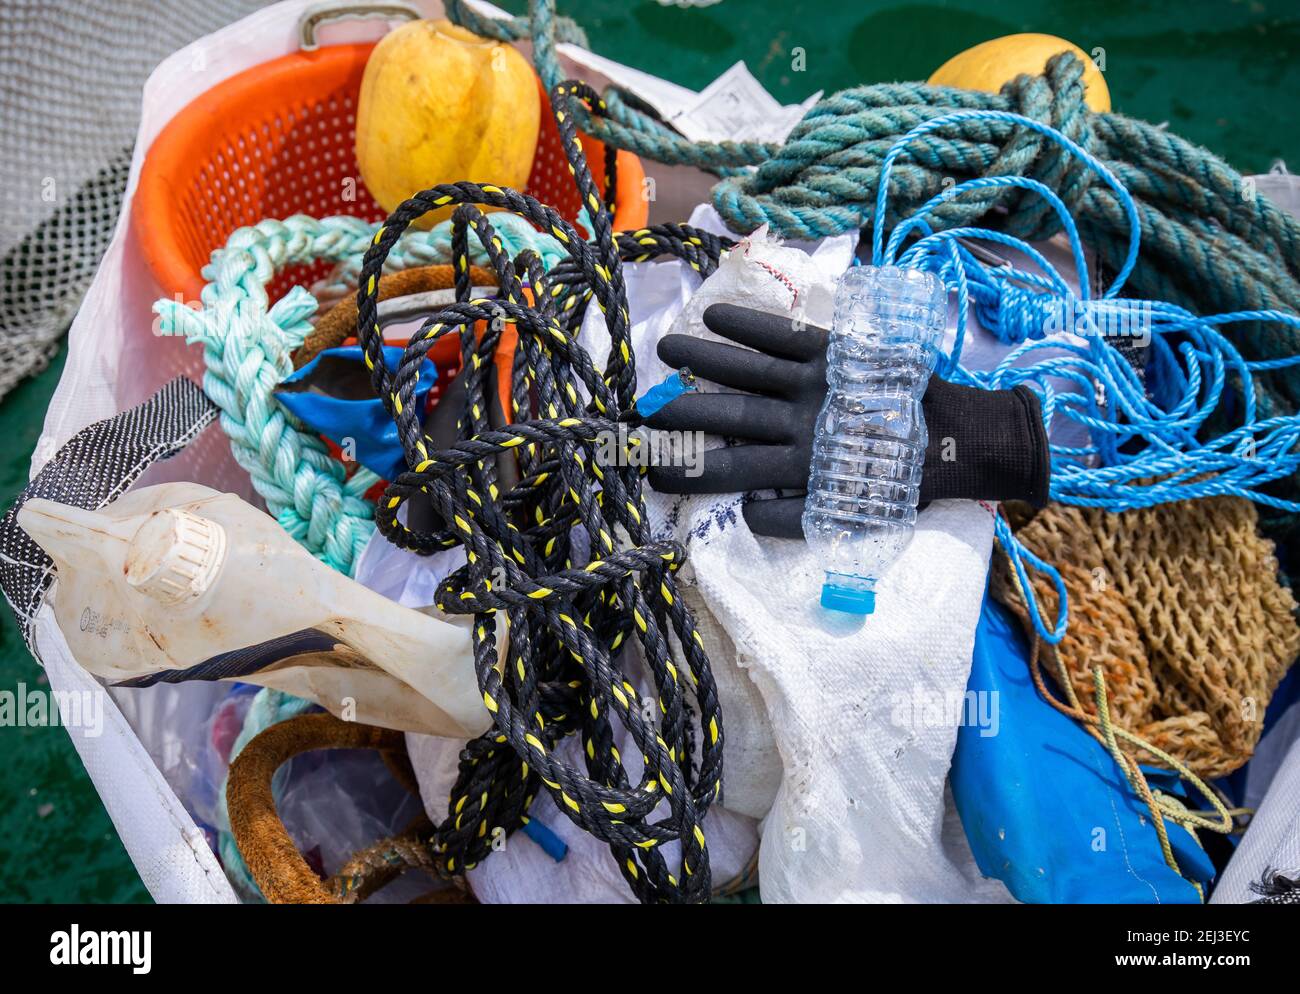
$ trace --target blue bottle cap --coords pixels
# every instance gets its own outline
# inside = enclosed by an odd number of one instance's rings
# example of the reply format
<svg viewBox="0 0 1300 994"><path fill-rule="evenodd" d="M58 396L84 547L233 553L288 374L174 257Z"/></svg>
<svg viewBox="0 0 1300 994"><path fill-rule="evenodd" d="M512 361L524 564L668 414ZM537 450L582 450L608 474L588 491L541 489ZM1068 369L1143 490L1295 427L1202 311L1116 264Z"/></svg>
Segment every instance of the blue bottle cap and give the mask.
<svg viewBox="0 0 1300 994"><path fill-rule="evenodd" d="M875 605L875 591L867 590L834 584L824 584L821 591L820 603L824 608L853 614L864 615L873 614Z"/></svg>

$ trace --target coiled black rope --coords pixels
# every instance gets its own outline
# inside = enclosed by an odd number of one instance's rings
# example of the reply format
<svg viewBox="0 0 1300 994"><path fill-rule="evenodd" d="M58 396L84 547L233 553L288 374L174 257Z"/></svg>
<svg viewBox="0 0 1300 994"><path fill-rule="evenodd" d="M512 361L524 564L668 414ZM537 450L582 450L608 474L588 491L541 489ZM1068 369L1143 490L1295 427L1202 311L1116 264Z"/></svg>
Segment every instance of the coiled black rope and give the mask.
<svg viewBox="0 0 1300 994"><path fill-rule="evenodd" d="M707 276L729 242L680 224L613 234L614 149L606 148L606 203L595 186L575 133L573 101L601 114L604 103L588 86L568 80L553 90L552 104L570 167L594 231L590 244L552 208L511 189L465 182L437 186L408 199L384 222L364 260L358 294L358 333L376 389L397 425L409 468L391 483L378 506L380 532L403 548L424 554L462 544L468 563L448 577L435 598L441 611L473 615L473 664L494 728L464 747L446 817L430 841L446 874L461 874L489 855L500 832L511 833L526 823L531 802L543 785L565 816L608 845L631 890L642 901L706 901L712 885L703 820L722 787L723 728L716 687L694 617L677 592L675 576L685 556L678 542L654 540L648 523L639 459L601 466L596 455L599 438L617 438L617 416L633 407L637 388L621 260L676 256ZM391 375L382 360L376 289L386 256L409 225L426 212L452 204L457 301L429 316ZM434 452L412 399L420 363L434 343L447 334L460 334L467 396L456 447ZM555 237L569 254L547 274L532 251L508 259L487 216L476 204L513 211ZM502 332L512 324L519 334L510 391L515 423L498 430L489 426L489 366ZM592 299L603 311L611 346L602 375L575 337ZM470 299L468 232L481 240L500 286L494 299ZM428 493L443 522L438 531L414 531L397 517L404 501ZM642 699L622 652L636 639L655 698ZM634 783L616 744L618 728L627 729L642 756L643 769ZM573 731L581 735L586 772L559 761L555 746ZM518 456L521 482L504 492L498 487L497 456L504 451ZM675 873L661 850L669 842L681 843Z"/></svg>

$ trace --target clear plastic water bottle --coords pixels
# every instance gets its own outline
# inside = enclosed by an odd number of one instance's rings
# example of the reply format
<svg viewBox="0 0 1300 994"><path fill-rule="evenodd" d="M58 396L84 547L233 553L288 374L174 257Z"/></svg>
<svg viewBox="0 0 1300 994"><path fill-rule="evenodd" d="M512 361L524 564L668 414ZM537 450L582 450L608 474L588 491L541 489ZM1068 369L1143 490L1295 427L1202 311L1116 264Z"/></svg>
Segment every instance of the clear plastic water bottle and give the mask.
<svg viewBox="0 0 1300 994"><path fill-rule="evenodd" d="M927 436L921 400L935 365L946 324L947 299L945 286L933 275L919 270L893 267L856 266L838 281L828 355L828 392L816 426L807 498L802 521L807 542L820 555L825 571L820 604L829 609L867 615L875 609L875 584L885 569L899 557L913 537Z"/></svg>

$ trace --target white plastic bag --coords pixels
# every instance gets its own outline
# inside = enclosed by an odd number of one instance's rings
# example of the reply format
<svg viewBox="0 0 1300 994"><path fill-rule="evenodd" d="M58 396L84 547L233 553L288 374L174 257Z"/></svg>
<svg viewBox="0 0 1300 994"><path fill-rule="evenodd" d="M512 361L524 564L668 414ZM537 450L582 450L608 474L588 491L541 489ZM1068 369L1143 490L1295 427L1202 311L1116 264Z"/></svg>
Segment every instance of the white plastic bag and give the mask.
<svg viewBox="0 0 1300 994"><path fill-rule="evenodd" d="M33 476L78 430L142 402L179 374L201 379L202 355L181 340L154 335L151 305L163 293L142 258L130 208L145 157L155 137L172 117L200 94L237 73L297 50L299 18L311 0L287 0L205 37L165 59L151 75L142 92L142 113L122 211L112 240L69 333L68 358L33 456ZM157 901L187 903L231 902L237 900L208 844L161 771L176 760L180 728L204 721L214 705L214 687L181 685L151 688L147 691L105 691L73 659L48 607L35 618L33 639L53 690L103 695L105 719L101 735L91 737L85 730L70 729L74 743L144 884ZM186 479L256 500L247 475L234 463L227 440L217 427L208 427L176 457L147 470L139 485ZM376 40L386 31L380 22L346 21L321 28L322 44ZM442 16L441 3L420 2L427 16Z"/></svg>
<svg viewBox="0 0 1300 994"><path fill-rule="evenodd" d="M300 17L314 0L284 0L177 51L157 67L143 88L141 117L120 217L111 241L69 333L67 362L31 461L33 477L69 439L88 426L141 403L179 375L198 382L203 372L202 352L177 338L155 335L152 305L163 293L143 259L130 210L146 154L162 128L191 101L235 74L298 50ZM71 656L48 607L30 617L33 644L45 664L52 690L100 694L105 701L103 733L95 738L72 729L77 749L146 887L158 901L190 903L229 902L237 899L206 842L163 772L174 769L183 741L177 729L205 722L223 688L189 684L159 686L143 690L103 690ZM235 464L227 438L217 427L207 427L174 458L153 464L136 483L140 485L189 480L235 494L260 506L246 473ZM350 20L324 25L318 32L321 45L376 41L387 29L381 22ZM601 88L608 82L598 66L614 66L605 60L569 61L581 52L565 47L566 70ZM680 167L663 187L691 191L692 202L707 185L707 176ZM426 17L444 16L439 0L414 0ZM387 574L400 593L400 575ZM488 13L501 13L490 5L477 4ZM24 604L15 606L24 618L29 614ZM655 205L663 210L670 197Z"/></svg>

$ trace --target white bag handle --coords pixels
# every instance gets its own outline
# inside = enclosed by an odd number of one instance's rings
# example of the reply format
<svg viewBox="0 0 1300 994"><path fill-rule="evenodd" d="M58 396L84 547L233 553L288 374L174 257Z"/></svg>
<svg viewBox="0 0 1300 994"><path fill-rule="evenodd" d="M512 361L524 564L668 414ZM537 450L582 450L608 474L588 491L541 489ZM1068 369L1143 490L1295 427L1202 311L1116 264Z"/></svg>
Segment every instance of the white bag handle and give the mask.
<svg viewBox="0 0 1300 994"><path fill-rule="evenodd" d="M155 460L168 458L181 450L217 417L218 409L196 384L182 376L171 381L144 403L82 429L63 445L24 490L0 522L0 585L12 609L29 650L36 655L31 626L55 574L51 559L17 524L17 512L31 497L40 497L87 509L96 509L120 497Z"/></svg>
<svg viewBox="0 0 1300 994"><path fill-rule="evenodd" d="M317 29L325 24L349 19L383 19L389 21L421 20L424 15L411 4L400 2L364 3L334 0L314 5L304 12L299 23L299 46L302 51L316 51L320 46L317 36Z"/></svg>

